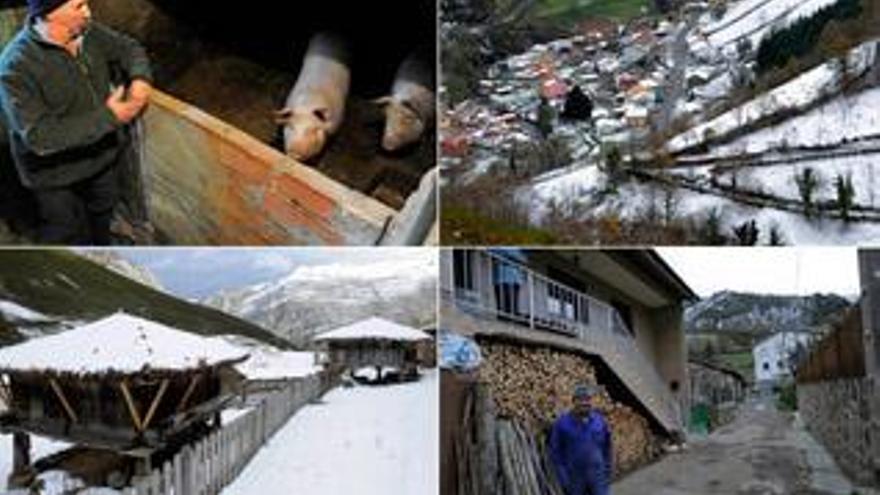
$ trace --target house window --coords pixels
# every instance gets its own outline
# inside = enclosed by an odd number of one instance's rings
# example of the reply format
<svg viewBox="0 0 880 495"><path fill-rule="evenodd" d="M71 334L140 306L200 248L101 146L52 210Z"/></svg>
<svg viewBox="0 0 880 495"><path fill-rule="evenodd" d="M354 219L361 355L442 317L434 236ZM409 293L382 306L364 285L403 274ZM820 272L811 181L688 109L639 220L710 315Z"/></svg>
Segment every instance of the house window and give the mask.
<svg viewBox="0 0 880 495"><path fill-rule="evenodd" d="M471 291L474 290L475 285L473 269L474 269L474 251L468 250L453 250L454 284L456 288L463 289Z"/></svg>
<svg viewBox="0 0 880 495"><path fill-rule="evenodd" d="M581 280L567 272L563 271L551 266L547 268L548 277L562 285L552 284L548 286L548 311L557 316L587 324L589 324L589 306L586 298L580 295L586 292L586 284Z"/></svg>
<svg viewBox="0 0 880 495"><path fill-rule="evenodd" d="M768 371L769 371L769 364L768 362L764 362L762 366L763 370Z"/></svg>

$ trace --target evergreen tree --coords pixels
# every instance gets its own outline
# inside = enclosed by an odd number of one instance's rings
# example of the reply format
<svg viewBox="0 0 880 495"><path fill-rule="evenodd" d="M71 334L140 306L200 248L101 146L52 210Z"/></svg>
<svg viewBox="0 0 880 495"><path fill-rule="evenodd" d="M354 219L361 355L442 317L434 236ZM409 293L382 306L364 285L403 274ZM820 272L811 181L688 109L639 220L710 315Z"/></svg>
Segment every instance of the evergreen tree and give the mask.
<svg viewBox="0 0 880 495"><path fill-rule="evenodd" d="M784 246L785 244L784 238L780 229L778 225L772 225L769 234L769 246Z"/></svg>
<svg viewBox="0 0 880 495"><path fill-rule="evenodd" d="M744 246L753 246L757 244L759 236L759 230L755 220L747 221L738 226L733 229L739 245Z"/></svg>
<svg viewBox="0 0 880 495"><path fill-rule="evenodd" d="M812 167L806 167L801 172L795 176L795 181L797 185L804 207L805 214L808 216L812 213L813 207L813 196L820 184L819 176L816 173Z"/></svg>
<svg viewBox="0 0 880 495"><path fill-rule="evenodd" d="M854 203L855 192L853 187L851 174L847 174L846 177L838 174L835 182L837 193L837 204L840 210L842 218L846 221L849 221L850 217L850 211Z"/></svg>

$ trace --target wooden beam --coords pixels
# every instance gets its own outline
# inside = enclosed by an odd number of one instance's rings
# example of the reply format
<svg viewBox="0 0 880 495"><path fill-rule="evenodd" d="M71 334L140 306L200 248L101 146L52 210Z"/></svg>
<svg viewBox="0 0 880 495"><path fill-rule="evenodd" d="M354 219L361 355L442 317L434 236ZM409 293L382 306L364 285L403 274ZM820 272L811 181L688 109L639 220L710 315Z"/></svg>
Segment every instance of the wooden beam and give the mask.
<svg viewBox="0 0 880 495"><path fill-rule="evenodd" d="M124 380L120 382L119 386L127 405L134 427L138 433L143 433L143 428L139 413L134 403L126 381Z"/></svg>
<svg viewBox="0 0 880 495"><path fill-rule="evenodd" d="M12 408L12 394L9 385L3 383L0 379L0 398L8 408Z"/></svg>
<svg viewBox="0 0 880 495"><path fill-rule="evenodd" d="M158 392L151 405L143 422L142 427L145 431L149 426L150 423L157 408L169 385L169 379L164 379L161 384Z"/></svg>
<svg viewBox="0 0 880 495"><path fill-rule="evenodd" d="M65 396L62 390L54 378L50 378L49 381L51 387L60 401L66 412L70 418L73 423L79 422L77 416L70 405Z"/></svg>
<svg viewBox="0 0 880 495"><path fill-rule="evenodd" d="M185 408L187 401L194 391L196 386L201 379L202 375L198 374L193 377L180 402L177 407L176 412L178 413L182 412Z"/></svg>

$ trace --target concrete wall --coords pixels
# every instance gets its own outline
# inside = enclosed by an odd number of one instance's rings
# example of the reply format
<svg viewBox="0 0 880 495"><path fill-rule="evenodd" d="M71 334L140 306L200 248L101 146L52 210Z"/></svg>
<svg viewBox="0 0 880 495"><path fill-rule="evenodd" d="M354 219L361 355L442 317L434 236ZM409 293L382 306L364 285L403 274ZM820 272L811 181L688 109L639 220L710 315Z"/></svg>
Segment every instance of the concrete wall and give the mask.
<svg viewBox="0 0 880 495"><path fill-rule="evenodd" d="M880 382L870 378L844 379L798 385L798 404L800 413L808 429L815 438L828 449L841 469L856 483L880 488Z"/></svg>
<svg viewBox="0 0 880 495"><path fill-rule="evenodd" d="M648 310L652 316L650 330L653 335L652 356L655 367L669 389L681 404L683 412L689 409L689 381L687 377L687 348L685 335L683 329L683 309L679 306L668 306L660 309Z"/></svg>

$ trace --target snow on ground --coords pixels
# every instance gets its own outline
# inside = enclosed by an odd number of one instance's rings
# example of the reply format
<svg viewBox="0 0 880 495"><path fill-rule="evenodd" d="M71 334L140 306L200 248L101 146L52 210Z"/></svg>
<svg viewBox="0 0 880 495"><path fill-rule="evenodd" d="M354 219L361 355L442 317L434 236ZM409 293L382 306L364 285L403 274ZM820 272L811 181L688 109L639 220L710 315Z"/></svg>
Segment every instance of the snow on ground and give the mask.
<svg viewBox="0 0 880 495"><path fill-rule="evenodd" d="M71 444L54 440L36 435L30 435L31 439L31 460L35 461L47 456L71 447ZM0 487L6 489L8 477L12 470L13 444L13 435L9 434L0 434Z"/></svg>
<svg viewBox="0 0 880 495"><path fill-rule="evenodd" d="M839 82L841 70L840 63L834 59L804 73L784 84L740 106L730 110L707 122L694 127L670 140L667 144L667 150L676 153L700 144L710 136L716 138L724 136L731 132L781 112L796 111L805 108L824 96L836 93L839 89ZM850 76L856 76L865 72L874 62L876 54L876 41L872 39L849 52L847 65Z"/></svg>
<svg viewBox="0 0 880 495"><path fill-rule="evenodd" d="M13 302L12 301L0 300L0 312L6 321L11 322L31 322L35 323L40 322L53 322L53 319L41 313L37 312Z"/></svg>
<svg viewBox="0 0 880 495"><path fill-rule="evenodd" d="M428 370L418 382L387 386L363 386L335 389L326 394L321 403L308 405L292 417L253 458L239 477L223 491L224 495L252 494L271 495L275 494L320 495L353 494L366 495L413 494L431 495L439 493L439 432L438 375L436 370Z"/></svg>
<svg viewBox="0 0 880 495"><path fill-rule="evenodd" d="M429 335L424 332L378 317L372 317L367 319L320 334L313 340L318 341L358 339L378 339L408 341L414 341L430 339Z"/></svg>
<svg viewBox="0 0 880 495"><path fill-rule="evenodd" d="M588 165L566 174L558 175L546 180L536 179L533 191L537 196L545 202L570 197L584 197L598 192L605 187L606 182L604 173L600 171L597 165Z"/></svg>
<svg viewBox="0 0 880 495"><path fill-rule="evenodd" d="M221 424L226 425L233 422L238 418L246 415L254 409L250 407L245 408L232 408L221 411Z"/></svg>
<svg viewBox="0 0 880 495"><path fill-rule="evenodd" d="M256 348L250 351L250 356L246 361L235 366L236 370L243 374L248 380L273 380L293 378L300 378L315 374L321 371L321 366L316 363L316 354L312 352L297 352L291 351L283 352L266 348Z"/></svg>
<svg viewBox="0 0 880 495"><path fill-rule="evenodd" d="M237 360L247 356L247 352L223 339L203 337L120 312L95 322L68 331L0 349L0 368L24 370L53 370L79 374L104 372L110 370L122 373L138 372L147 367L158 370L185 369Z"/></svg>
<svg viewBox="0 0 880 495"><path fill-rule="evenodd" d="M851 176L855 194L855 203L864 206L877 206L878 187L876 175L880 174L880 154L841 157L822 161L809 161L796 164L787 164L762 167L742 168L736 172L736 182L739 187L749 190L765 192L791 199L801 199L794 177L807 167L812 168L820 179L820 185L814 197L832 200L837 198L837 192L835 182L837 176ZM720 175L721 181L728 184L731 180L730 173Z"/></svg>
<svg viewBox="0 0 880 495"><path fill-rule="evenodd" d="M775 126L764 128L726 144L713 148L711 156L726 156L767 151L768 149L803 146L823 146L839 144L840 142L865 136L880 135L880 114L877 110L880 106L880 88L873 88L854 95L844 95L806 113Z"/></svg>
<svg viewBox="0 0 880 495"><path fill-rule="evenodd" d="M716 23L709 26L707 30L709 42L715 46L720 47L734 43L740 38L747 37L751 40L753 47L757 48L758 44L763 37L773 29L781 29L801 18L809 17L822 8L836 2L838 0L769 0L757 1L747 0L738 4L729 10L723 18Z"/></svg>
<svg viewBox="0 0 880 495"><path fill-rule="evenodd" d="M758 208L741 204L712 194L703 194L679 188L673 194L674 217L704 219L712 209L717 209L721 216L724 235L733 236L732 228L746 221L755 220L760 230L760 243L767 244L770 228L778 226L787 245L854 245L880 242L880 223L855 223L847 224L838 220L810 220L797 213L767 208ZM600 204L589 206L589 215L615 215L623 219L643 218L646 212L653 209L663 216L664 192L660 186L633 182L618 185L618 192L603 199ZM572 172L572 177L558 178L558 184L565 184L569 192L580 193L569 197L561 187L552 193L532 188L530 197L534 223L540 223L541 215L547 212L547 200L562 201L595 200L595 194L582 194L602 184L601 171L585 180L582 186L578 184L577 172ZM774 172L765 172L769 176L760 180L781 182L790 178L790 173L781 168ZM866 171L870 168L855 162L852 169ZM853 182L866 179L854 175ZM823 166L816 166L821 171Z"/></svg>

